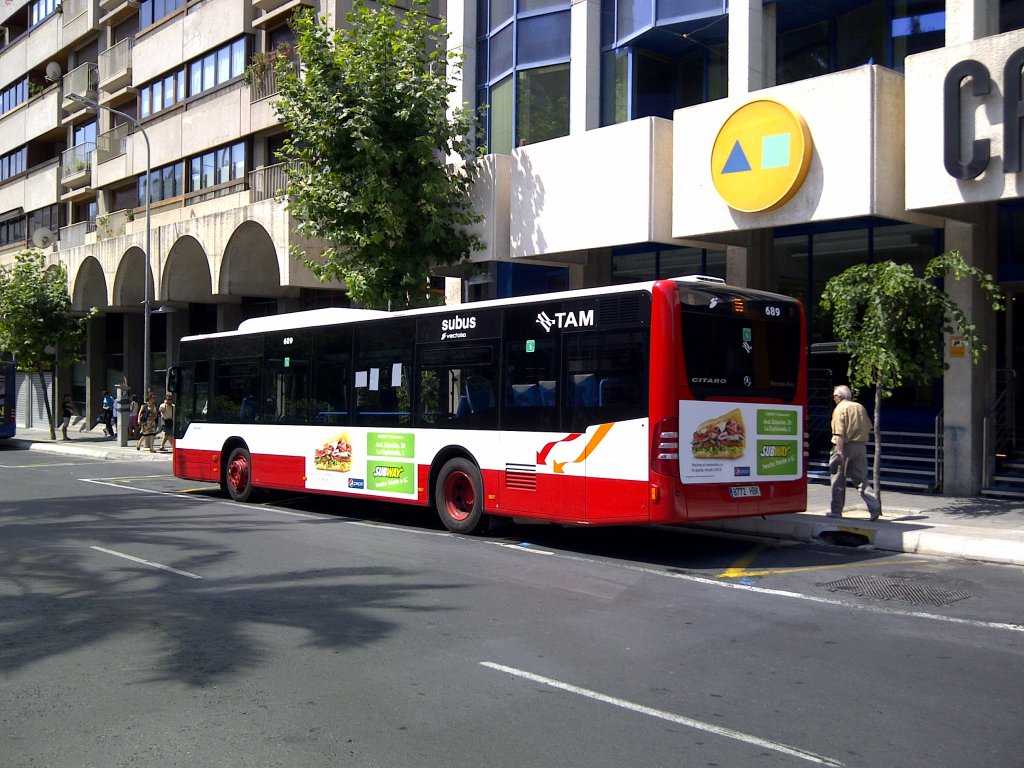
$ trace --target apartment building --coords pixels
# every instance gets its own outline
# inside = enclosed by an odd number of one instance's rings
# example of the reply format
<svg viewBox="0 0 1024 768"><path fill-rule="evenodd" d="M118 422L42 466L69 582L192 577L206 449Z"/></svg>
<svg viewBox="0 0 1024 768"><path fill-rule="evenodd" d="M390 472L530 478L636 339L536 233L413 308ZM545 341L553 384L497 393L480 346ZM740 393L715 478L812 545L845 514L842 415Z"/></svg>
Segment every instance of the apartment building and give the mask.
<svg viewBox="0 0 1024 768"><path fill-rule="evenodd" d="M934 488L973 494L984 484L994 449L981 438L997 407L1012 414L1021 394L1005 386L1023 350L1013 298L1024 284L1019 102L1024 0L464 0L437 8L466 62L454 101L486 109L480 140L489 150L475 193L485 246L459 292L464 301L699 272L797 296L809 307L810 338L827 346L832 330L815 306L827 279L854 263L889 258L919 265L951 246L997 277L1010 299L1006 313L994 313L973 290L950 284L949 291L979 325L992 351L977 367L950 338L949 369L941 384L899 391L888 416L890 429L924 434L936 451L921 473ZM274 197L284 178L273 154L284 136L273 112L274 80L263 59L291 38L287 22L296 9L310 7L336 25L349 5L308 0L13 0L0 10L0 263L35 240L68 267L74 307L101 309L90 329L86 363L70 372L77 399L97 400L98 392L125 379L137 390L143 380L157 385L181 335L236 327L246 317L346 301L338 286L323 286L288 252L297 239L284 205ZM144 303L149 298L151 370L143 372ZM146 178L153 188L147 227ZM98 111L71 96L96 101Z"/></svg>

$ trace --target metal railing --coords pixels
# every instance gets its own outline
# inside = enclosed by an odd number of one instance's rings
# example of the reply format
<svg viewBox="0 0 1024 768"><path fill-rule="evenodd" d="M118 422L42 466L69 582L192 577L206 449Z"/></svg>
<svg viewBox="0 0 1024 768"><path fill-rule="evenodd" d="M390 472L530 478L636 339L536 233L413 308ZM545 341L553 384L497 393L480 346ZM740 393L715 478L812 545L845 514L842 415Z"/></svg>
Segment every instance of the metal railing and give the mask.
<svg viewBox="0 0 1024 768"><path fill-rule="evenodd" d="M87 170L91 170L91 162L96 146L94 142L85 142L85 143L72 147L62 152L61 160L62 164L60 177L64 180Z"/></svg>
<svg viewBox="0 0 1024 768"><path fill-rule="evenodd" d="M1016 372L1012 369L998 369L997 373L997 396L990 411L983 421L984 460L982 484L984 488L991 485L995 472L997 454L1007 448L1016 448L1016 421L1015 410L1016 388Z"/></svg>
<svg viewBox="0 0 1024 768"><path fill-rule="evenodd" d="M278 93L277 77L274 64L281 56L275 52L265 54L258 54L261 58L254 56L249 68L251 102L254 103L260 100L265 99ZM291 68L297 74L300 68L299 56L293 55L290 59ZM256 66L259 61L261 66Z"/></svg>
<svg viewBox="0 0 1024 768"><path fill-rule="evenodd" d="M76 94L94 99L97 94L99 78L99 69L96 63L86 62L64 75L62 82L66 103L74 103L66 98L67 94Z"/></svg>
<svg viewBox="0 0 1024 768"><path fill-rule="evenodd" d="M132 123L123 123L99 135L96 142L98 162L104 162L127 153L127 138L136 131Z"/></svg>
<svg viewBox="0 0 1024 768"><path fill-rule="evenodd" d="M298 163L280 163L253 170L249 174L250 203L253 203L285 196L288 184L286 169L289 164L296 168Z"/></svg>
<svg viewBox="0 0 1024 768"><path fill-rule="evenodd" d="M98 79L102 81L127 71L131 66L131 57L136 38L132 37L120 41L99 54L98 60L99 74Z"/></svg>

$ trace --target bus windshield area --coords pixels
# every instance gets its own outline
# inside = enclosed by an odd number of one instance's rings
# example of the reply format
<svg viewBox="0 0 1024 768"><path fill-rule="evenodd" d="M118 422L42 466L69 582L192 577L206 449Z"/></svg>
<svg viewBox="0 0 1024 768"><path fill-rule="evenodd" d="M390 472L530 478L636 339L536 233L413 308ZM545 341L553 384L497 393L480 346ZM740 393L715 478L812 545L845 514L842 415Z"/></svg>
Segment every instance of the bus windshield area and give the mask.
<svg viewBox="0 0 1024 768"><path fill-rule="evenodd" d="M801 315L796 301L754 291L744 292L712 286L680 286L682 311L683 351L688 388L695 399L752 398L792 402L796 399L801 355Z"/></svg>

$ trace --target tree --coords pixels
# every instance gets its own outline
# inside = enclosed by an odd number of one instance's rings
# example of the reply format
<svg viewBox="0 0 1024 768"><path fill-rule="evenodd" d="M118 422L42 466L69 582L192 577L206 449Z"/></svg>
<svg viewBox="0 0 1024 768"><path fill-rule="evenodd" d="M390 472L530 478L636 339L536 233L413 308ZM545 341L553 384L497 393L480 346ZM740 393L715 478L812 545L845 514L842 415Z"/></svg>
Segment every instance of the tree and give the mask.
<svg viewBox="0 0 1024 768"><path fill-rule="evenodd" d="M347 17L348 27L332 31L306 11L294 20L301 71L281 56L274 62L280 96L274 107L291 134L277 156L287 162L289 211L296 217L298 234L327 242L324 252L314 259L295 249L320 280L344 280L353 299L373 307L406 306L428 303L427 287L431 266L457 264L483 245L468 229L482 218L472 210L469 193L478 168L470 141L476 123L471 110L449 110L448 97L455 89L445 70L461 71L461 57L447 53L444 24L430 24L428 0L414 0L410 9L397 14L393 0L383 0L381 7L371 10L357 0Z"/></svg>
<svg viewBox="0 0 1024 768"><path fill-rule="evenodd" d="M941 376L949 366L944 357L944 333L961 333L975 365L986 348L977 335L975 326L956 303L939 288L936 281L945 277L976 280L995 311L1001 309L1000 294L992 276L966 263L958 250L951 250L927 262L922 277L916 276L911 265L886 261L852 266L827 282L820 303L822 309L833 312L833 330L841 351L849 353L848 382L855 393L862 386L875 386L875 444L873 474L874 490L878 493L881 451L880 418L882 398L891 395L892 389L905 383L926 384Z"/></svg>
<svg viewBox="0 0 1024 768"><path fill-rule="evenodd" d="M25 251L16 255L14 263L0 268L0 348L13 353L20 368L37 371L50 429L51 440L56 438L53 411L44 378L44 369L51 361L55 353L63 359L74 361L80 359L85 337L85 328L88 317L74 318L69 314L71 303L67 290L67 271L60 263L47 268L43 254L37 251Z"/></svg>

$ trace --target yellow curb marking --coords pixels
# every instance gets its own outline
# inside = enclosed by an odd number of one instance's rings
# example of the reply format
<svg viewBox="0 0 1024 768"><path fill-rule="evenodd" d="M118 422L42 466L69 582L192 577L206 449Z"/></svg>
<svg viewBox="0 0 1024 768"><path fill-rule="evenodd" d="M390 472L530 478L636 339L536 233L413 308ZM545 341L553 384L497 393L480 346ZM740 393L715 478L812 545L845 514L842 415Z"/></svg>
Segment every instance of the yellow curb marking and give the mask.
<svg viewBox="0 0 1024 768"><path fill-rule="evenodd" d="M889 559L883 560L867 561L852 563L779 569L748 570L741 568L731 567L716 578L732 578L762 576L838 569L845 568L865 567L883 565L891 565ZM900 564L919 564L931 562L929 560L920 559L916 560L901 560Z"/></svg>

